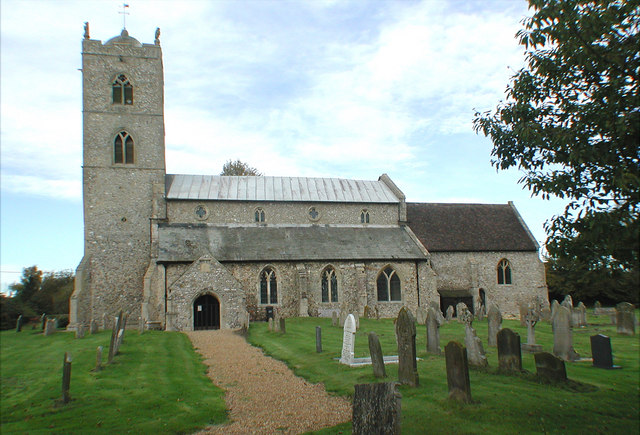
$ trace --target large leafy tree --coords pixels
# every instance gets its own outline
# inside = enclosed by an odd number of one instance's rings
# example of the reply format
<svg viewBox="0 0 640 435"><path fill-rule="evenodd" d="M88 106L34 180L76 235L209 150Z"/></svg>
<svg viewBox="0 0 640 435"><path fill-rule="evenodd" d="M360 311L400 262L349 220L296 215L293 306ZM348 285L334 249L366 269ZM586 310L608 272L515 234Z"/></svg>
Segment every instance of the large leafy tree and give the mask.
<svg viewBox="0 0 640 435"><path fill-rule="evenodd" d="M251 167L247 164L239 160L231 161L233 160L229 160L223 165L223 169L220 175L227 176L258 176L263 175L255 168Z"/></svg>
<svg viewBox="0 0 640 435"><path fill-rule="evenodd" d="M526 53L526 66L516 73L507 87L507 99L490 112L475 114L474 129L492 139L492 165L501 170L516 167L524 173L520 181L535 194L547 198L555 196L569 200L564 213L547 221L547 251L557 265L579 263L579 269L612 274L617 270L637 273L639 256L640 118L640 0L528 0L534 15L525 20L517 36Z"/></svg>

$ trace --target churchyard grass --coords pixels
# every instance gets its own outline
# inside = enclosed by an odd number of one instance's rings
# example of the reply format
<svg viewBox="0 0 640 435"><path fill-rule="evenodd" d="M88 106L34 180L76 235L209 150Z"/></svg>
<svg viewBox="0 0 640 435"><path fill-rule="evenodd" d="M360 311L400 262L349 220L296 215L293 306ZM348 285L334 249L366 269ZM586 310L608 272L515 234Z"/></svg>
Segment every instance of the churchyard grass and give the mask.
<svg viewBox="0 0 640 435"><path fill-rule="evenodd" d="M566 364L567 375L572 382L565 385L547 385L537 381L533 354L522 353L524 374L519 376L497 374L497 348L487 346L487 321L474 321L473 326L482 340L489 362L489 369L470 369L471 393L474 403L466 405L448 400L445 357L426 354L426 326L417 325L417 350L420 387L416 388L402 386L402 434L443 433L474 434L479 433L505 434L520 433L637 433L639 426L639 369L640 349L638 337L618 336L614 325L610 325L607 316L588 316L589 327L574 329L573 340L575 349L582 357L591 358L590 336L600 333L610 336L614 355L614 364L622 366L621 370L606 370L593 367L590 360ZM329 392L352 397L355 384L397 380L397 365L386 365L388 378L380 381L373 376L371 366L352 368L338 363L342 346L342 328L331 326L331 319L302 318L287 320L287 334L268 332L266 323L252 323L248 339L252 344L262 347L266 353L285 362L299 375L314 383L323 382ZM367 332L375 331L379 337L384 355L397 355L393 320L360 319L360 328L356 335L355 358L369 356ZM451 339L464 343L464 325L453 321L440 327L440 342L442 350ZM536 343L543 345L544 351L552 352L553 334L549 322L539 322L536 326ZM518 320L504 320L502 327L512 329L520 334L522 342L526 342L527 332ZM322 326L323 354L315 353L315 326ZM351 425L347 423L317 433L349 433Z"/></svg>
<svg viewBox="0 0 640 435"><path fill-rule="evenodd" d="M227 417L223 391L213 385L205 375L206 367L186 336L180 333L147 331L142 335L128 329L122 346L112 365L104 365L102 371L94 371L97 346L104 346L103 364L106 364L111 331L103 331L78 340L73 333L59 332L47 337L26 328L20 332L7 331L1 332L0 377L1 390L0 395L1 425L0 430L3 434L18 433L155 433L188 433L207 425L225 422ZM68 351L72 357L70 392L71 400L67 405L60 405L63 355Z"/></svg>

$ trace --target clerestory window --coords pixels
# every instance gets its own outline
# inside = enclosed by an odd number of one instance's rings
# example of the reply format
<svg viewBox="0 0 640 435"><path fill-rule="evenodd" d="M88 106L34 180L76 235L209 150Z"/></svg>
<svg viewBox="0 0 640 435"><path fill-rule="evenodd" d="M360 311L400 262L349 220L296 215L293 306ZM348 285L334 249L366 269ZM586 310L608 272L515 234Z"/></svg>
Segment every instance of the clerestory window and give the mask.
<svg viewBox="0 0 640 435"><path fill-rule="evenodd" d="M133 88L128 78L123 74L117 76L112 85L112 98L113 104L133 105Z"/></svg>
<svg viewBox="0 0 640 435"><path fill-rule="evenodd" d="M388 266L379 274L377 281L377 301L401 301L401 285L399 277L393 269Z"/></svg>
<svg viewBox="0 0 640 435"><path fill-rule="evenodd" d="M122 131L117 134L115 138L113 147L114 151L114 163L134 164L134 142L131 136L125 131Z"/></svg>
<svg viewBox="0 0 640 435"><path fill-rule="evenodd" d="M322 302L338 302L338 285L337 278L334 267L328 267L323 271L322 276L321 284L322 290Z"/></svg>
<svg viewBox="0 0 640 435"><path fill-rule="evenodd" d="M263 209L261 208L257 208L255 211L254 216L255 222L256 222L260 223L265 222L265 213Z"/></svg>
<svg viewBox="0 0 640 435"><path fill-rule="evenodd" d="M370 219L369 213L368 210L365 209L361 211L361 213L360 217L361 223L369 223Z"/></svg>
<svg viewBox="0 0 640 435"><path fill-rule="evenodd" d="M278 304L277 287L277 281L275 271L271 268L268 267L263 270L260 275L260 304Z"/></svg>
<svg viewBox="0 0 640 435"><path fill-rule="evenodd" d="M509 261L503 258L498 264L497 269L497 281L499 285L508 284L512 284L511 269Z"/></svg>

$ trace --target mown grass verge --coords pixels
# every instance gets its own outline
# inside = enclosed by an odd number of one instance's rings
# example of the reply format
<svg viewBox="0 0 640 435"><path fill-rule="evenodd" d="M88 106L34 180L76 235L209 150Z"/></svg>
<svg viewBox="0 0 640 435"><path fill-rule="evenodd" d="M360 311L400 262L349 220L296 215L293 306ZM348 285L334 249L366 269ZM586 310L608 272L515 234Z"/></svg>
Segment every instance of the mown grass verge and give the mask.
<svg viewBox="0 0 640 435"><path fill-rule="evenodd" d="M0 421L2 434L39 432L72 434L103 433L190 433L209 424L221 424L227 419L223 391L213 385L206 375L206 367L186 336L182 333L149 331L140 336L137 332L127 331L120 353L111 365L105 365L102 371L94 371L97 346L104 346L103 361L107 360L110 331L105 331L76 340L73 333L60 332L47 337L28 329L21 332L5 331L0 334ZM64 352L69 352L73 358L70 393L72 401L64 407L58 403L61 393L62 365Z"/></svg>
<svg viewBox="0 0 640 435"><path fill-rule="evenodd" d="M420 383L419 388L399 387L402 394L402 434L447 433L466 434L490 433L495 434L557 433L568 434L599 433L639 433L639 337L618 336L606 317L589 317L590 327L574 330L574 347L581 356L590 358L590 336L599 333L611 336L615 364L622 366L621 370L595 369L589 361L566 364L568 376L573 382L568 385L550 385L536 382L534 356L523 352L523 368L528 372L518 377L497 374L497 348L487 346L487 321L476 321L473 325L483 342L490 364L489 370L470 370L471 392L475 403L468 405L458 404L447 399L445 356L426 355L426 326L418 326L417 346ZM343 329L331 326L331 319L300 318L287 320L286 335L268 331L265 323L251 324L248 338L251 343L264 349L265 353L283 361L299 375L314 383L323 382L329 392L345 396L352 396L355 384L381 381L373 377L371 367L351 368L339 364L335 358L340 357ZM378 321L361 319L356 339L355 357L368 356L367 332L376 331L385 355L397 354L393 321L388 319ZM451 321L440 328L441 348L450 340L464 341L464 326ZM545 351L551 351L553 346L552 326L541 321L536 327L536 342L543 345ZM516 331L526 342L526 328L520 326L519 321L505 320L502 325ZM315 352L315 326L322 326L323 354ZM350 424L343 424L317 433L351 433ZM397 380L397 365L387 365L387 381Z"/></svg>

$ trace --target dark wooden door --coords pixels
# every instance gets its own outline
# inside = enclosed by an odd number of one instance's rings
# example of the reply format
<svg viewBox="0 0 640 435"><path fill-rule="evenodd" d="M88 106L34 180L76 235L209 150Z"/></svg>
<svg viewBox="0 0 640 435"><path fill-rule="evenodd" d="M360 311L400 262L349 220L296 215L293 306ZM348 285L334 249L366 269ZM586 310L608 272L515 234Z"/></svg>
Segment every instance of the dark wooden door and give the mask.
<svg viewBox="0 0 640 435"><path fill-rule="evenodd" d="M211 295L203 295L194 301L194 329L197 330L220 329L220 305L218 299Z"/></svg>

